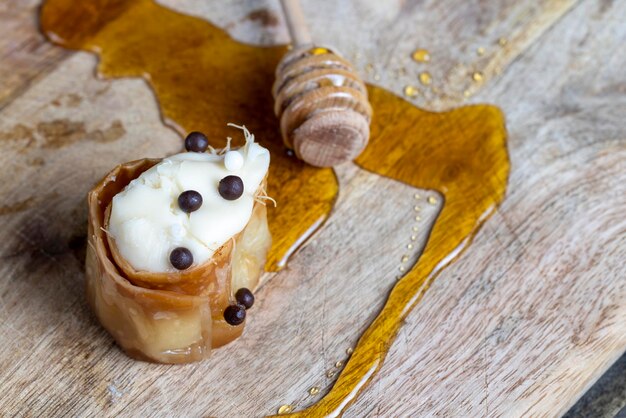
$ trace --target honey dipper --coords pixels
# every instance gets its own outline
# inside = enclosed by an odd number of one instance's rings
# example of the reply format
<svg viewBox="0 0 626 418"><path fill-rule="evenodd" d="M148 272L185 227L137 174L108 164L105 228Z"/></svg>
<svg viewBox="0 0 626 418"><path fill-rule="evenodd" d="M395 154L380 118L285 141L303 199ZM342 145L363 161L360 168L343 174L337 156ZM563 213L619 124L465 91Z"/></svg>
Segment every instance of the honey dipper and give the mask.
<svg viewBox="0 0 626 418"><path fill-rule="evenodd" d="M307 28L303 14L298 0L281 0L282 5L292 41L293 47L282 59L276 68L276 78L272 91L275 101L274 112L280 119L280 128L285 145L293 149L297 157L312 165L320 167L330 167L356 158L366 146L369 138L369 126L372 115L372 109L368 101L366 87L350 63L330 48L315 45Z"/></svg>

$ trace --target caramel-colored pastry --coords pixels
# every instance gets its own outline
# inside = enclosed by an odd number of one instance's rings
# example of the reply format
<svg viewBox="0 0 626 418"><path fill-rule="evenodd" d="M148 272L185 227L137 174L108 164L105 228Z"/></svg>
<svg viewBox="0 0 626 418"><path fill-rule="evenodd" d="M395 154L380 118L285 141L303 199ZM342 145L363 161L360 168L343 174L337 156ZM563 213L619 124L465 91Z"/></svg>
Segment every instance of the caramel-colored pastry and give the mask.
<svg viewBox="0 0 626 418"><path fill-rule="evenodd" d="M197 361L207 356L210 350L230 342L242 333L247 311L255 301L252 292L258 285L271 240L267 224L264 187L269 161L269 152L254 142L254 137L246 131L246 145L237 150L206 151L208 144L199 133L192 133L186 140L187 152L161 160L147 159L122 164L109 173L89 194L89 230L87 256L87 296L94 311L102 324L129 355L140 359L165 363L181 363Z"/></svg>

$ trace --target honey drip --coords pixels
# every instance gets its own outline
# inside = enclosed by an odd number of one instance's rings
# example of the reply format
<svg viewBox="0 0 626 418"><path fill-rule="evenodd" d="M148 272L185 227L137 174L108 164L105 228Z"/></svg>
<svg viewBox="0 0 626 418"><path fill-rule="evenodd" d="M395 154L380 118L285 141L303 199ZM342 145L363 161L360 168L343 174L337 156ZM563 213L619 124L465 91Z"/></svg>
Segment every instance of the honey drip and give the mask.
<svg viewBox="0 0 626 418"><path fill-rule="evenodd" d="M268 193L278 201L278 208L269 211L270 228L275 242L270 255L269 267L275 269L299 238L328 215L336 197L338 185L332 170L309 167L287 155L282 145L277 121L273 115L271 88L275 66L287 48L250 46L234 41L222 30L203 20L177 13L147 0L96 0L88 2L65 0L46 0L41 15L42 29L51 40L66 47L96 52L100 57L99 72L106 77L145 77L153 88L165 120L180 131L200 130L216 141L213 146L223 146L226 122L243 122L272 153ZM443 194L444 204L419 262L394 286L382 311L362 336L331 391L317 403L302 411L292 412L291 416L312 417L338 414L354 401L380 367L401 323L439 273L466 249L479 228L504 197L509 169L503 117L498 108L483 105L469 106L442 113L426 112L381 88L369 86L369 96L374 112L369 145L356 162L364 169L424 189L433 189Z"/></svg>

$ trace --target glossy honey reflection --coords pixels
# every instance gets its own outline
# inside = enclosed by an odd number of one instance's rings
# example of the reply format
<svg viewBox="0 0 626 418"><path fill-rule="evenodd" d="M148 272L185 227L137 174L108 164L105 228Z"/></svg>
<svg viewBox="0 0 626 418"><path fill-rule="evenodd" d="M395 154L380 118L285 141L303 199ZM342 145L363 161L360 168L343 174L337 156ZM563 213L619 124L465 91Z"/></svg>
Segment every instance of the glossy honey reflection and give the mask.
<svg viewBox="0 0 626 418"><path fill-rule="evenodd" d="M268 193L278 201L278 207L268 212L274 242L268 267L276 269L299 238L326 217L332 208L338 187L332 170L308 167L285 153L272 107L271 88L275 66L286 49L282 47L264 48L237 43L220 29L203 20L174 12L147 0L96 0L85 2L66 0L47 0L42 9L41 21L43 31L51 40L66 47L96 52L100 57L99 73L109 77L145 77L154 90L165 120L180 131L201 130L216 140L213 145L222 147L226 134L225 122L244 123L272 153ZM509 170L503 115L493 106L470 106L443 113L426 112L381 88L369 86L369 96L374 112L369 146L356 161L362 168L421 188L438 190L443 196L444 204L424 251L418 262L394 287L384 308L361 338L331 391L317 403L292 415L313 417L337 414L351 404L379 368L403 320L419 300L434 278L467 247L480 226L503 199ZM153 156L161 156L158 149Z"/></svg>

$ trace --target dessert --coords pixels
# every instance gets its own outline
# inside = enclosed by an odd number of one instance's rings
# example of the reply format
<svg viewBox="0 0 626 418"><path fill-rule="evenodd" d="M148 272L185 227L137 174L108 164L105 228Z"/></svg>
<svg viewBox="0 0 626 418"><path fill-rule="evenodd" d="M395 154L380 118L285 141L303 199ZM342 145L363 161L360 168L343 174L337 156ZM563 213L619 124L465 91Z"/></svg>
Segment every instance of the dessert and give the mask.
<svg viewBox="0 0 626 418"><path fill-rule="evenodd" d="M182 363L200 360L209 354L210 350L230 342L242 333L247 309L252 307L254 300L253 291L258 285L271 240L267 224L265 186L270 153L254 141L254 137L243 126L246 142L242 148L217 150L209 147L207 138L199 133L190 133L185 142L187 151L161 160L145 159L122 164L109 173L89 194L89 243L87 251L87 296L96 316L124 350L132 357L163 363Z"/></svg>

